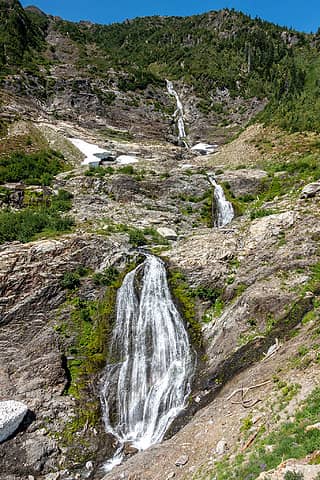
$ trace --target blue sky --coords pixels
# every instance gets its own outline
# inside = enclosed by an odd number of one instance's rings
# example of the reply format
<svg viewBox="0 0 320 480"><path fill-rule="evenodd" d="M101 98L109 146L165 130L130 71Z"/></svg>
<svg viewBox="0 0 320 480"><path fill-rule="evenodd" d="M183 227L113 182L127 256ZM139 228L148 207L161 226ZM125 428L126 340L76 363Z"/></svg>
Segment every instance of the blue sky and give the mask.
<svg viewBox="0 0 320 480"><path fill-rule="evenodd" d="M53 15L57 15L72 21L89 20L99 23L112 23L139 16L156 15L175 15L182 16L205 12L211 10L216 10L226 7L242 11L254 17L258 16L266 20L302 31L316 32L320 25L320 0L192 0L93 0L89 2L85 0L23 0L22 4L26 6L32 4L37 6L45 12Z"/></svg>

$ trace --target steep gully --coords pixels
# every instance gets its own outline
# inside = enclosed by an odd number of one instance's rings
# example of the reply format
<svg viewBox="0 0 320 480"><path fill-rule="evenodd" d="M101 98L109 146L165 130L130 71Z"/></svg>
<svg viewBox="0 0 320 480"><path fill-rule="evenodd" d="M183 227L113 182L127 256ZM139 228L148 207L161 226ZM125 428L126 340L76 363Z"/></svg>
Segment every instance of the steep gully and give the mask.
<svg viewBox="0 0 320 480"><path fill-rule="evenodd" d="M168 285L165 266L161 259L144 252L145 260L126 276L118 292L116 309L117 313L116 322L111 343L110 360L105 369L101 384L100 397L106 432L114 436L117 442L117 449L113 457L104 464L105 471L109 471L122 462L126 445L137 450L144 450L154 444L161 442L171 423L185 407L190 392L193 373L195 369L195 355L190 344L183 320L174 303ZM214 196L216 207L215 227L223 227L232 221L234 214L231 203L226 200L222 187L217 183L212 174L208 174L208 180L214 188ZM183 106L173 87L172 82L167 81L168 92L176 97L179 135L179 139L184 140L185 134L183 119Z"/></svg>

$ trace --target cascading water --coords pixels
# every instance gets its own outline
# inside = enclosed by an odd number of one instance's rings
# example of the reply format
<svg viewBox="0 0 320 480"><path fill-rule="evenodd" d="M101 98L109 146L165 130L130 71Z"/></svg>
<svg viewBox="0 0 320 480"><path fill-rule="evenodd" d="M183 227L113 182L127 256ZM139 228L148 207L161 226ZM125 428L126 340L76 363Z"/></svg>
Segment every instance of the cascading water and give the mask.
<svg viewBox="0 0 320 480"><path fill-rule="evenodd" d="M123 446L128 443L139 450L143 450L162 440L166 431L173 420L184 407L190 391L190 384L194 366L193 355L182 319L173 302L168 285L164 263L156 257L146 254L146 260L134 270L127 274L117 295L117 317L112 340L110 357L115 362L107 364L104 376L102 380L101 401L106 431L114 435L120 444L114 457L105 464L105 470L110 470L123 460Z"/></svg>
<svg viewBox="0 0 320 480"><path fill-rule="evenodd" d="M178 94L175 90L171 81L167 80L166 79L167 89L168 93L173 96L175 97L176 101L177 108L174 114L174 118L175 118L177 122L178 132L178 138L183 142L187 149L189 147L185 139L186 139L187 136L185 131L184 120L184 114L183 107L182 103Z"/></svg>
<svg viewBox="0 0 320 480"><path fill-rule="evenodd" d="M234 216L234 212L232 204L226 199L223 189L216 181L212 175L208 175L209 182L213 185L214 189L214 196L216 203L216 215L214 221L214 226L218 227L222 227L228 224L233 220Z"/></svg>

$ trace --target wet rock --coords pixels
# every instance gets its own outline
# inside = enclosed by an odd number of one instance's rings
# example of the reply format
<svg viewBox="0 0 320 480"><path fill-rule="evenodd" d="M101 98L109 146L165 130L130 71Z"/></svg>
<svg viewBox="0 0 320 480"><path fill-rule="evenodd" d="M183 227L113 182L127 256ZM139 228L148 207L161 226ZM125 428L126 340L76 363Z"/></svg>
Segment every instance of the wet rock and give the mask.
<svg viewBox="0 0 320 480"><path fill-rule="evenodd" d="M302 191L300 195L300 198L310 198L314 197L319 194L320 190L320 183L319 181L317 182L311 183L305 186Z"/></svg>
<svg viewBox="0 0 320 480"><path fill-rule="evenodd" d="M28 410L28 407L24 404L20 402L14 401L9 400L9 401L0 402L0 442L4 441L14 433L20 425Z"/></svg>
<svg viewBox="0 0 320 480"><path fill-rule="evenodd" d="M181 466L179 467L186 465L188 463L189 459L190 458L186 455L182 455L182 456L178 458L175 462L176 467L177 466Z"/></svg>
<svg viewBox="0 0 320 480"><path fill-rule="evenodd" d="M85 465L86 469L88 470L92 470L93 468L93 462L91 461L87 461Z"/></svg>
<svg viewBox="0 0 320 480"><path fill-rule="evenodd" d="M125 455L132 455L136 454L139 450L135 447L130 444L131 443L126 443L123 450Z"/></svg>
<svg viewBox="0 0 320 480"><path fill-rule="evenodd" d="M220 440L217 444L215 451L217 455L224 455L228 449L227 442L224 440Z"/></svg>

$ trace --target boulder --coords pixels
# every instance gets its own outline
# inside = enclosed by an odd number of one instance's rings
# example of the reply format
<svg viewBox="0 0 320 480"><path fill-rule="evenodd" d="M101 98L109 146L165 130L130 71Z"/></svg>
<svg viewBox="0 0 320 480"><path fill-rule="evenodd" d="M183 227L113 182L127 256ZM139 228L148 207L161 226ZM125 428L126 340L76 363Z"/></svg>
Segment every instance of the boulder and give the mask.
<svg viewBox="0 0 320 480"><path fill-rule="evenodd" d="M9 400L0 402L0 442L4 441L14 433L20 425L28 410L28 407L24 404L20 402L14 401Z"/></svg>
<svg viewBox="0 0 320 480"><path fill-rule="evenodd" d="M139 450L135 447L129 443L125 443L124 445L124 449L123 450L125 455L133 455L137 453L138 453Z"/></svg>
<svg viewBox="0 0 320 480"><path fill-rule="evenodd" d="M300 195L300 198L311 198L319 194L320 190L320 181L312 183L311 183L305 186L302 191Z"/></svg>
<svg viewBox="0 0 320 480"><path fill-rule="evenodd" d="M165 227L161 227L157 229L157 232L163 237L168 240L177 240L178 236L176 232L173 229Z"/></svg>
<svg viewBox="0 0 320 480"><path fill-rule="evenodd" d="M189 457L186 455L182 455L182 456L178 458L175 462L175 465L178 466L183 466L187 464L189 460Z"/></svg>
<svg viewBox="0 0 320 480"><path fill-rule="evenodd" d="M220 440L217 444L216 449L215 451L217 455L224 455L228 449L227 442L224 440Z"/></svg>

